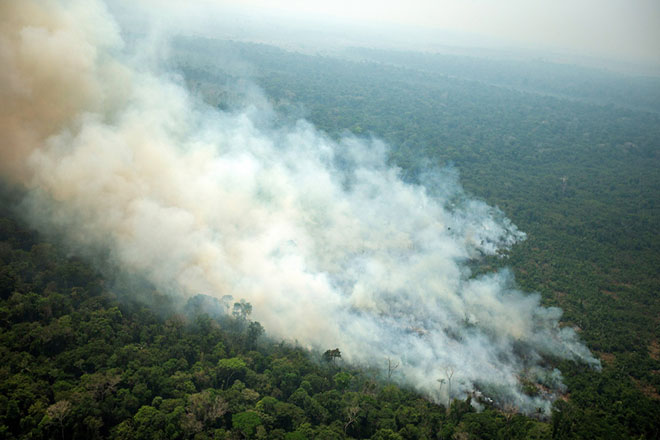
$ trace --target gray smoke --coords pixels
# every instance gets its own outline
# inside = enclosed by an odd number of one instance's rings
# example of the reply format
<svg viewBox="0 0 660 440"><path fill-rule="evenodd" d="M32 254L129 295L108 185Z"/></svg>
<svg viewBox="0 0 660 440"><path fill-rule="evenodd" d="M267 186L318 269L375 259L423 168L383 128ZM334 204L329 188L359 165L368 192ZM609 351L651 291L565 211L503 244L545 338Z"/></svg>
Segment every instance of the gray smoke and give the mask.
<svg viewBox="0 0 660 440"><path fill-rule="evenodd" d="M546 409L562 385L560 373L544 366L544 355L600 365L570 328L559 328L560 309L540 307L540 297L518 291L508 270L472 278L466 263L481 255L495 255L525 237L499 210L465 196L452 170L435 173L426 186L404 183L397 169L386 165L387 148L383 143L348 137L335 142L304 121L278 127L268 106L259 100L241 111L221 112L205 107L173 80L126 61L117 27L101 1L8 0L0 3L0 89L3 101L0 117L2 175L31 189L32 220L43 229L63 231L73 246L106 250L126 272L140 274L171 295L189 297L199 293L247 299L269 334L318 349L340 347L346 361L382 368L387 357L401 363L396 378L444 403L451 387L439 383L452 370L451 396L460 398L478 389L524 411ZM550 391L531 397L521 392L523 379L546 385Z"/></svg>

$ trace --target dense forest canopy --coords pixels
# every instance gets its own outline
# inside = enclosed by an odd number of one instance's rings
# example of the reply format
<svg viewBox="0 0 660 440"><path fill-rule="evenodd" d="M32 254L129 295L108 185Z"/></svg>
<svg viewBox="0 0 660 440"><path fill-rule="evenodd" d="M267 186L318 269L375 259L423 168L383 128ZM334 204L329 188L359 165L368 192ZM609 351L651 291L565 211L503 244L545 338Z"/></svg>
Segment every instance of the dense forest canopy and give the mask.
<svg viewBox="0 0 660 440"><path fill-rule="evenodd" d="M542 307L522 295L512 297L530 303L535 315L546 313L551 327L563 309L560 328L539 335L579 337L603 366L556 350L534 351L519 340L495 354L514 357L530 370L556 379L520 375L512 399L497 398L512 393L501 384L476 383L470 388L459 377L472 365L438 365L431 378L435 392L420 392L406 374L414 365L386 355L371 363L350 363L349 340L310 350L293 340L272 337L282 332L257 321L266 305L211 291L182 298L157 277L173 267L141 269L139 258L120 260L121 247L107 248L83 226L100 222L92 216L67 223L58 209L35 210L35 203L67 198L66 190L47 196L3 180L0 219L0 401L0 438L176 438L371 439L656 438L660 435L660 310L658 269L660 265L660 86L657 78L629 76L538 61L505 60L354 48L332 57L289 52L273 46L181 37L171 42L171 53L162 69L177 71L173 78L224 115L208 123L240 123L253 107L268 108L268 124L298 129L284 132L337 148L368 146L385 155L384 163L370 159L391 180L393 194L415 194L436 175L457 176L466 192L455 190L446 204L468 200L467 214L497 205L485 217L506 245L491 250L482 242L464 261L465 284L502 276L507 289L539 293ZM482 338L478 320L466 315L453 342ZM332 157L337 169L360 167L360 161L349 155ZM422 340L428 330L422 326L405 328L406 341ZM549 402L547 410L522 408L511 402ZM282 154L289 152L289 136L279 136L276 144ZM348 171L343 187L363 183ZM136 84L149 91L155 81L150 77ZM321 130L320 134L298 120L304 117ZM167 96L181 94L175 86L162 89ZM305 247L290 240L283 252ZM439 180L440 189L454 185L454 180ZM53 216L46 220L35 219L35 212ZM504 221L505 214L526 236ZM261 187L259 198L274 197ZM85 251L86 239L97 247Z"/></svg>

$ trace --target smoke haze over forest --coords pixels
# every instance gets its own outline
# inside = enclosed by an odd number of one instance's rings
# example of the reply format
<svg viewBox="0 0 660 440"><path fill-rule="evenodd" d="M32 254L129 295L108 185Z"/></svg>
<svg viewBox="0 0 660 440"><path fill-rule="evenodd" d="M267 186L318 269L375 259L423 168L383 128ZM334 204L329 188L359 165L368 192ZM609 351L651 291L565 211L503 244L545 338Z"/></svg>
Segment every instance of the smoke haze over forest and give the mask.
<svg viewBox="0 0 660 440"><path fill-rule="evenodd" d="M337 2L288 0L275 3L261 0L241 1L225 0L180 2L144 0L137 4L114 0L108 3L117 16L136 30L157 22L162 29L207 37L275 43L288 47L315 52L350 46L360 46L434 52L486 50L500 56L540 57L570 64L590 65L640 74L658 75L660 71L660 5L654 0L558 1L547 0L531 2L520 0L493 1L473 0L460 2L419 0L404 2L396 0L388 1ZM150 18L145 22L137 11Z"/></svg>
<svg viewBox="0 0 660 440"><path fill-rule="evenodd" d="M519 292L509 270L473 277L468 264L479 257L502 253L526 237L501 211L465 194L453 169L430 170L414 184L403 180L398 169L388 165L388 146L378 140L346 136L336 141L304 120L282 124L264 96L254 88L242 107L221 112L192 97L175 73L164 71L158 62L159 50L148 39L139 43L137 54L124 43L119 27L103 1L4 1L0 6L0 84L4 104L0 112L2 177L30 190L22 206L33 225L42 231L65 236L73 249L84 254L103 252L122 270L142 276L166 294L188 298L198 294L247 300L270 335L321 350L339 346L346 361L375 367L388 357L401 363L399 380L439 400L445 400L450 388L437 386L446 369L455 370L450 397L463 397L476 390L529 412L545 409L562 389L561 374L543 359L550 356L600 366L572 328L560 326L561 309L541 307L539 295ZM521 392L521 379L545 385L548 390L534 397Z"/></svg>

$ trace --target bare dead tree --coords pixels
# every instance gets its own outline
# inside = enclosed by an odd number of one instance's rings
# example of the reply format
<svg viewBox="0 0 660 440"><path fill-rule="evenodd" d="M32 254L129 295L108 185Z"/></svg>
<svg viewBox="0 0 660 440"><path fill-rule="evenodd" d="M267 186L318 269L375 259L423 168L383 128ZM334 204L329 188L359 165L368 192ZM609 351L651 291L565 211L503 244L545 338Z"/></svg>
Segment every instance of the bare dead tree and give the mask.
<svg viewBox="0 0 660 440"><path fill-rule="evenodd" d="M193 435L203 430L204 426L209 426L228 411L229 406L227 402L219 396L214 396L207 390L189 396L185 414L181 423L186 432Z"/></svg>
<svg viewBox="0 0 660 440"><path fill-rule="evenodd" d="M344 432L346 435L346 432L349 426L357 421L357 417L360 410L360 408L358 404L357 399L353 401L353 405L349 407L346 408L347 420L347 421L344 426Z"/></svg>
<svg viewBox="0 0 660 440"><path fill-rule="evenodd" d="M112 394L116 391L117 384L121 383L121 376L109 373L99 373L91 376L90 377L86 385L87 390L91 393L94 399L99 402L103 401L108 396Z"/></svg>
<svg viewBox="0 0 660 440"><path fill-rule="evenodd" d="M448 388L447 409L448 412L450 408L452 390L451 389L451 381L455 371L453 366L446 366L445 369L445 374L447 378Z"/></svg>
<svg viewBox="0 0 660 440"><path fill-rule="evenodd" d="M436 380L440 383L440 387L439 390L441 394L441 392L443 387L446 382L446 379L442 378Z"/></svg>
<svg viewBox="0 0 660 440"><path fill-rule="evenodd" d="M395 370L400 366L399 362L396 362L392 360L392 359L388 357L387 359L388 367L388 383L391 382L391 378L394 371Z"/></svg>
<svg viewBox="0 0 660 440"><path fill-rule="evenodd" d="M504 414L505 419L507 423L508 424L518 412L518 408L514 405L509 403L506 403L502 409L502 413Z"/></svg>
<svg viewBox="0 0 660 440"><path fill-rule="evenodd" d="M66 400L60 400L47 408L46 413L51 420L59 425L61 432L61 436L64 440L64 421L69 414L72 406L70 402Z"/></svg>

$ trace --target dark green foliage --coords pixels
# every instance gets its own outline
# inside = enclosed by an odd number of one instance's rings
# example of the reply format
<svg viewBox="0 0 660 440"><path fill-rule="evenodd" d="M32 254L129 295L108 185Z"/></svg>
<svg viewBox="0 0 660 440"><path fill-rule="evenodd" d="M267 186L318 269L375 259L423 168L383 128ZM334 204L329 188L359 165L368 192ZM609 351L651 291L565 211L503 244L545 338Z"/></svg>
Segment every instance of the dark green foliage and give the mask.
<svg viewBox="0 0 660 440"><path fill-rule="evenodd" d="M254 435L258 426L262 425L262 420L256 412L252 411L247 411L239 413L232 415L232 425L234 429L238 431L246 438L253 438Z"/></svg>

